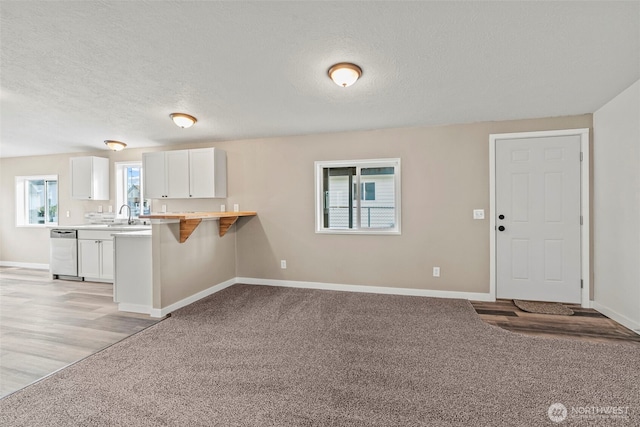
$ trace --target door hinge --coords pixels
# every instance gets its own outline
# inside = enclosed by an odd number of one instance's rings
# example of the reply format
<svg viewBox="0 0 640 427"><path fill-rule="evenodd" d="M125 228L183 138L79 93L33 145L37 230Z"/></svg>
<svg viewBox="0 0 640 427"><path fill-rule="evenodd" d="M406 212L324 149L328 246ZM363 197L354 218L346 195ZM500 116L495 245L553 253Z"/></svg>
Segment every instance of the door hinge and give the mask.
<svg viewBox="0 0 640 427"><path fill-rule="evenodd" d="M583 289L583 284L584 286L582 278L581 281L581 289Z"/></svg>
<svg viewBox="0 0 640 427"><path fill-rule="evenodd" d="M580 161L583 161L583 152L580 152Z"/></svg>
<svg viewBox="0 0 640 427"><path fill-rule="evenodd" d="M580 216L580 225L583 225L583 216Z"/></svg>

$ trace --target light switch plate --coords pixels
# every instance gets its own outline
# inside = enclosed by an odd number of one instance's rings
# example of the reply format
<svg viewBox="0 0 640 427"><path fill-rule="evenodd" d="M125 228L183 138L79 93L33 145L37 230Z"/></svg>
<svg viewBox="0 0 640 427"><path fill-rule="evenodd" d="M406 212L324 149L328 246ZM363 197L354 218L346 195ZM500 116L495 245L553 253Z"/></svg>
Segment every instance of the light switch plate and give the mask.
<svg viewBox="0 0 640 427"><path fill-rule="evenodd" d="M233 207L234 212L239 212L239 204L234 204Z"/></svg>
<svg viewBox="0 0 640 427"><path fill-rule="evenodd" d="M222 212L226 212L226 205L222 204L220 206L220 211Z"/></svg>
<svg viewBox="0 0 640 427"><path fill-rule="evenodd" d="M477 209L473 210L473 219L485 219L485 214L484 209Z"/></svg>

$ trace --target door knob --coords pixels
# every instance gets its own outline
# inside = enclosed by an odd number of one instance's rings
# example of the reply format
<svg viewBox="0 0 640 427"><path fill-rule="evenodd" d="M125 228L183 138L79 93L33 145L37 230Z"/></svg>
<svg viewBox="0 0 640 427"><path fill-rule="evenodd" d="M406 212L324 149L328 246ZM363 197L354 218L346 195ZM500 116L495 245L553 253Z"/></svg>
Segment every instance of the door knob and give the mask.
<svg viewBox="0 0 640 427"><path fill-rule="evenodd" d="M504 232L505 228L504 226L500 226L499 225L498 230L502 232L503 230Z"/></svg>
<svg viewBox="0 0 640 427"><path fill-rule="evenodd" d="M506 217L503 215L499 215L498 219L499 218L501 220L502 220Z"/></svg>

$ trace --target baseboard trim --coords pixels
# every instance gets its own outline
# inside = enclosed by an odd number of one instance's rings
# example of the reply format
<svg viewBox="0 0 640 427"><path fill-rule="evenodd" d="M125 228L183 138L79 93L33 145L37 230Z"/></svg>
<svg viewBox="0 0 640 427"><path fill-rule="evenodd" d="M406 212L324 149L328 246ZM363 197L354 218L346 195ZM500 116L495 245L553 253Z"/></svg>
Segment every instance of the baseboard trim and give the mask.
<svg viewBox="0 0 640 427"><path fill-rule="evenodd" d="M606 316L612 319L636 333L640 336L640 322L635 321L623 315L608 307L601 304L596 301L592 301L592 308L600 312Z"/></svg>
<svg viewBox="0 0 640 427"><path fill-rule="evenodd" d="M280 280L240 277L236 277L236 283L255 285L277 286L299 288L339 291L368 293L398 295L430 297L438 298L461 299L492 302L496 300L488 293L476 293L453 291L429 290L425 289L403 288L384 287L357 285L315 282Z"/></svg>
<svg viewBox="0 0 640 427"><path fill-rule="evenodd" d="M118 310L121 311L137 313L144 314L150 314L152 310L153 310L151 306L148 306L139 304L119 303L118 306Z"/></svg>
<svg viewBox="0 0 640 427"><path fill-rule="evenodd" d="M151 317L161 318L178 309L186 306L203 298L220 291L237 283L238 283L237 278L233 278L213 286L190 296L168 306L159 309L151 308L149 312Z"/></svg>
<svg viewBox="0 0 640 427"><path fill-rule="evenodd" d="M16 262L6 261L0 261L0 267L13 267L33 269L44 270L49 270L49 264L31 263Z"/></svg>
<svg viewBox="0 0 640 427"><path fill-rule="evenodd" d="M130 304L119 304L119 310L147 314L155 318L161 318L176 310L229 287L235 284L242 284L297 288L353 292L411 296L457 299L480 301L495 301L489 293L476 293L453 291L447 291L405 288L382 287L316 282L282 280L239 277L235 277L190 296L166 307L158 309L142 305Z"/></svg>

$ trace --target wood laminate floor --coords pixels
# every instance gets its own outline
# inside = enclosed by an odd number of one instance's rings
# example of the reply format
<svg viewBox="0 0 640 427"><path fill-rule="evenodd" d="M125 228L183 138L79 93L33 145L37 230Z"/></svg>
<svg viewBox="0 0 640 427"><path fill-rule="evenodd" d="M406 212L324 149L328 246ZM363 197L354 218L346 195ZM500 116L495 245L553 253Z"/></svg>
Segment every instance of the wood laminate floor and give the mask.
<svg viewBox="0 0 640 427"><path fill-rule="evenodd" d="M584 308L576 304L563 304L573 310L574 314L570 316L527 313L521 310L513 304L512 300L498 300L494 302L482 302L472 301L472 304L482 320L488 323L510 331L531 335L572 339L594 342L624 342L640 346L640 335L616 322L593 309Z"/></svg>
<svg viewBox="0 0 640 427"><path fill-rule="evenodd" d="M145 315L118 311L113 299L113 289L112 284L58 280L51 280L47 271L7 267L0 267L0 397L4 396L148 327L160 321Z"/></svg>

